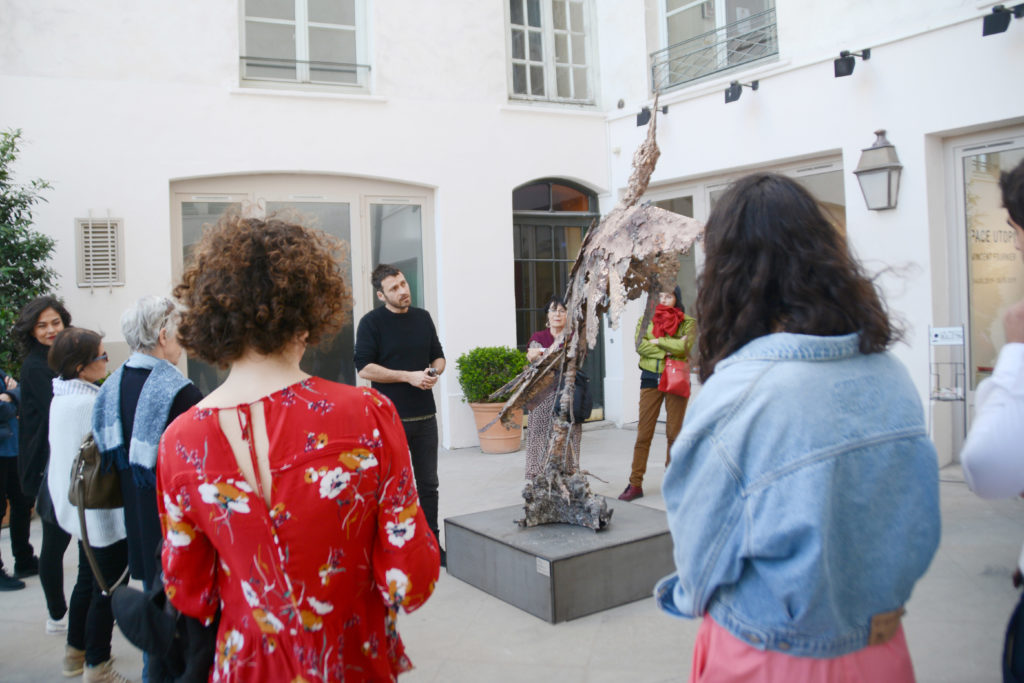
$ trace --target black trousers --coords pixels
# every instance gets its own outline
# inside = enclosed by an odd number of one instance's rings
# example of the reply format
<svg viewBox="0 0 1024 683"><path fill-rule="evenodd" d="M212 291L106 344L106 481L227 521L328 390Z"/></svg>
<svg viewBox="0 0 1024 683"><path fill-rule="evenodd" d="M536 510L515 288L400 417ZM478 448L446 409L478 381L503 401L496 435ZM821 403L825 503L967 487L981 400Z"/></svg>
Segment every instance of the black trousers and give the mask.
<svg viewBox="0 0 1024 683"><path fill-rule="evenodd" d="M39 576L47 605L47 609L51 619L59 620L67 613L67 605L64 592L64 583L63 560L65 552L72 537L58 525L42 519L42 545L39 557Z"/></svg>
<svg viewBox="0 0 1024 683"><path fill-rule="evenodd" d="M6 505L10 503L9 531L15 570L28 567L35 551L29 540L30 532L30 517L32 500L22 492L17 472L17 457L0 457L0 517ZM0 570L3 570L3 561L0 557Z"/></svg>
<svg viewBox="0 0 1024 683"><path fill-rule="evenodd" d="M436 418L432 417L426 420L402 421L410 450L412 464L419 500L428 524L435 537L439 539L438 513L439 483L437 471L438 457L438 431Z"/></svg>
<svg viewBox="0 0 1024 683"><path fill-rule="evenodd" d="M86 665L95 666L104 662L110 658L111 642L114 620L109 596L104 596L93 574L81 542L79 541L78 576L70 599L67 643L73 647L85 651ZM127 540L121 540L109 546L92 549L107 585L111 585L118 579L127 565Z"/></svg>

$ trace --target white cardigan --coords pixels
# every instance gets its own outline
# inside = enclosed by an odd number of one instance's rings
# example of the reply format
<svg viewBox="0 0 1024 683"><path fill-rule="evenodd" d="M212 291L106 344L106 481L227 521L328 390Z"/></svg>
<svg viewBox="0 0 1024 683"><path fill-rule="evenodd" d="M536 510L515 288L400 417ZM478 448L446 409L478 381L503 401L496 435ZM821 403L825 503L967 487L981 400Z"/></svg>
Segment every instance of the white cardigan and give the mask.
<svg viewBox="0 0 1024 683"><path fill-rule="evenodd" d="M91 429L92 412L99 386L76 379L64 381L56 377L53 381L54 395L50 409L49 430L50 456L48 470L48 486L58 524L68 533L80 540L81 534L77 508L68 501L72 463L84 438ZM86 522L88 529L90 545L96 547L105 547L126 538L123 507L106 510L86 510Z"/></svg>

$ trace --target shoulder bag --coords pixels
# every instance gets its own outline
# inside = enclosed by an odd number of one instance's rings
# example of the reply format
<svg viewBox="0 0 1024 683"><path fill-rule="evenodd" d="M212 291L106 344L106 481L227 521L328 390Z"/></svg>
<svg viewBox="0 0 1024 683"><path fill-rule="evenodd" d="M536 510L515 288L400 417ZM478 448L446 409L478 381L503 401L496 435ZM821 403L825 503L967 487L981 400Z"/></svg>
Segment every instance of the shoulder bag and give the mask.
<svg viewBox="0 0 1024 683"><path fill-rule="evenodd" d="M666 356L665 363L665 367L661 375L658 388L661 392L674 394L683 397L689 397L691 392L690 373L691 375L689 361L674 359Z"/></svg>
<svg viewBox="0 0 1024 683"><path fill-rule="evenodd" d="M115 509L123 506L119 476L112 464L107 471L103 473L99 449L90 430L83 442L72 464L71 481L68 496L69 501L77 507L81 533L82 546L95 578L104 595L111 595L113 591L127 581L129 570L127 564L120 578L112 586L108 586L90 545L85 514L86 509Z"/></svg>

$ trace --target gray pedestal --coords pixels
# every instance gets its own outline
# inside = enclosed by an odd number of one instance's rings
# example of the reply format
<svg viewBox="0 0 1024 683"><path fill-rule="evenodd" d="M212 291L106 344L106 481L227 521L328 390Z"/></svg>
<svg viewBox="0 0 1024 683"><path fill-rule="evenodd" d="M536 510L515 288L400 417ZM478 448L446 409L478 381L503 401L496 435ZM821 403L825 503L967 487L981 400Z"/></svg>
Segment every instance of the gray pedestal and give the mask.
<svg viewBox="0 0 1024 683"><path fill-rule="evenodd" d="M513 521L523 516L523 507L518 505L444 519L448 573L502 600L552 623L569 620L650 596L656 581L673 572L672 544L664 512L612 499L606 499L614 514L607 529L599 532L561 523L522 529Z"/></svg>

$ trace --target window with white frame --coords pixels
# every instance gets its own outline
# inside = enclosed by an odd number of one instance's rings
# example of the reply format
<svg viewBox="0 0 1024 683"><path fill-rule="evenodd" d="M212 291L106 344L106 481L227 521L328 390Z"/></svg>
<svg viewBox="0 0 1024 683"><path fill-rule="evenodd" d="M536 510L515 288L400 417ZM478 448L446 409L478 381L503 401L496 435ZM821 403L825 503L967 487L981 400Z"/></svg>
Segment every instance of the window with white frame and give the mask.
<svg viewBox="0 0 1024 683"><path fill-rule="evenodd" d="M366 62L365 0L244 0L240 62L242 82L253 86L263 81L347 87L365 89L368 83L369 66Z"/></svg>
<svg viewBox="0 0 1024 683"><path fill-rule="evenodd" d="M121 219L105 218L100 219L86 218L76 220L77 281L78 287L113 286L121 286L125 285L123 257L123 231Z"/></svg>
<svg viewBox="0 0 1024 683"><path fill-rule="evenodd" d="M511 98L585 103L593 103L594 97L592 60L593 36L589 29L591 9L589 0L508 0L509 42L509 77Z"/></svg>

